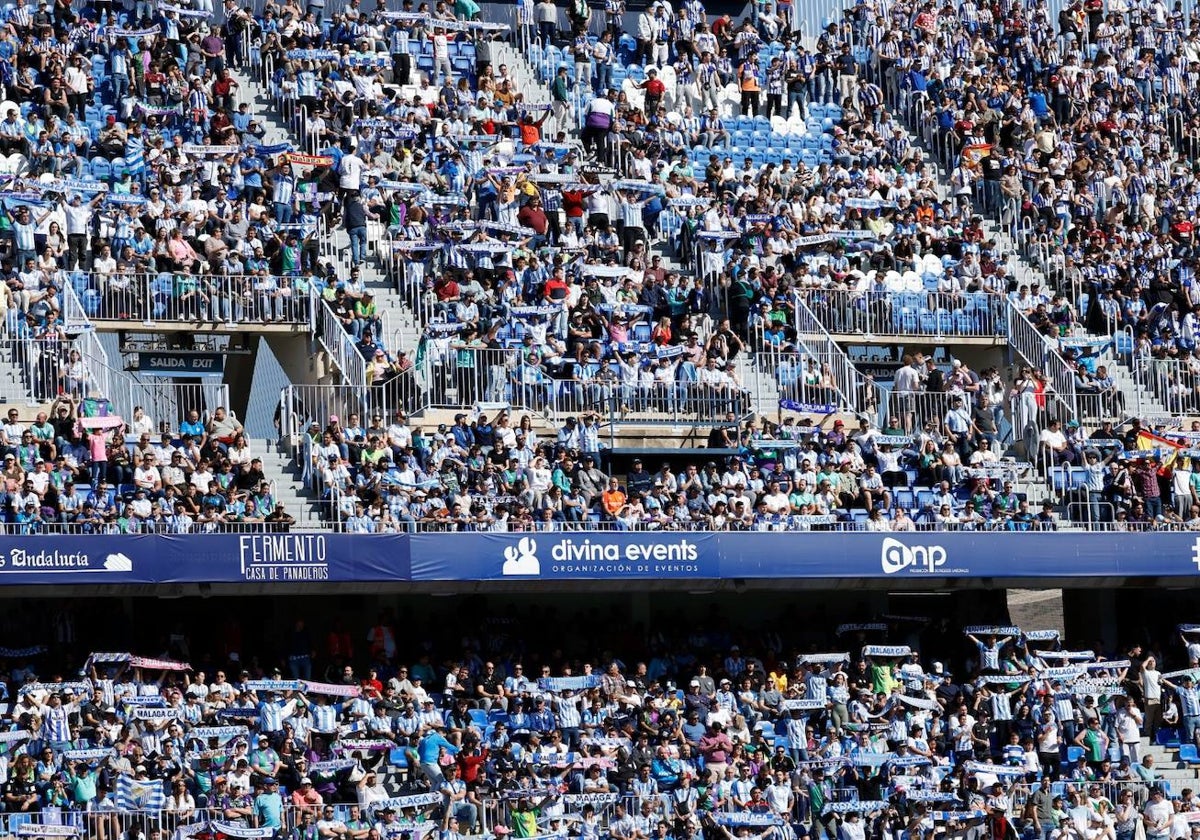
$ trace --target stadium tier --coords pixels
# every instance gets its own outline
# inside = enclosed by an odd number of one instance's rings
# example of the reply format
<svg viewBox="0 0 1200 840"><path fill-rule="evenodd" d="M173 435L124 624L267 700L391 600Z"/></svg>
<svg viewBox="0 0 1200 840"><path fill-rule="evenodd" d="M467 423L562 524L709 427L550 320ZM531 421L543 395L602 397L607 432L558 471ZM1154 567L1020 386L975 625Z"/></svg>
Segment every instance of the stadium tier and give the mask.
<svg viewBox="0 0 1200 840"><path fill-rule="evenodd" d="M0 240L3 244L3 529L14 545L87 545L87 568L163 583L195 561L146 570L139 552L165 558L182 535L237 547L239 573L248 577L260 542L303 565L312 545L329 546L327 574L364 565L397 580L495 576L496 568L534 568L535 542L564 565L642 549L700 578L745 572L752 542L779 531L823 557L868 557L874 574L921 567L992 576L976 545L1023 545L1007 575L1042 577L1031 558L1102 531L1105 546L1068 574L1133 574L1126 561L1159 562L1150 576L1186 575L1200 515L1193 267L1193 29L1184 10L1003 3L1000 7L754 2L743 12L693 2L441 5L330 3L65 3L5 6L4 100L0 102ZM439 545L489 545L475 571L446 570ZM1116 550L1148 532L1165 533L1161 562Z"/></svg>
<svg viewBox="0 0 1200 840"><path fill-rule="evenodd" d="M3 648L4 833L19 837L342 838L576 837L621 840L758 836L775 840L961 836L1132 837L1141 823L1149 836L1188 837L1200 807L1194 799L1200 714L1197 624L1179 624L1151 642L1084 650L1059 631L895 615L806 632L809 643L795 644L791 629L728 631L721 620L607 640L633 646L601 657L541 650L536 623L512 607L465 616L444 640L435 632L411 643L394 613L311 624L300 618L269 639L245 637L234 620L215 639L176 633L159 656L87 651L86 642ZM59 631L73 630L74 616L64 616Z"/></svg>

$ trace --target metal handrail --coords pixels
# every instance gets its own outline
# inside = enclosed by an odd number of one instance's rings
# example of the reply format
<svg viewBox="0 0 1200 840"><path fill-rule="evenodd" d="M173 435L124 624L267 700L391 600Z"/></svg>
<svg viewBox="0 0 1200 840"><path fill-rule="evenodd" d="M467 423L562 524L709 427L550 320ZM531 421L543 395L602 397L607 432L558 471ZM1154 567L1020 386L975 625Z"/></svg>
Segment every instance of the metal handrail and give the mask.
<svg viewBox="0 0 1200 840"><path fill-rule="evenodd" d="M1069 365L1059 352L1055 342L1037 330L1033 323L1009 300L1007 306L1009 344L1027 363L1041 371L1047 378L1053 388L1047 391L1047 396L1060 404L1068 419L1075 417L1078 411L1077 391L1074 375Z"/></svg>
<svg viewBox="0 0 1200 840"><path fill-rule="evenodd" d="M796 325L797 342L809 355L816 358L822 366L829 365L833 377L834 387L844 407L850 410L857 410L857 397L862 385L861 376L849 357L832 337L801 295L797 293L794 297L796 316Z"/></svg>

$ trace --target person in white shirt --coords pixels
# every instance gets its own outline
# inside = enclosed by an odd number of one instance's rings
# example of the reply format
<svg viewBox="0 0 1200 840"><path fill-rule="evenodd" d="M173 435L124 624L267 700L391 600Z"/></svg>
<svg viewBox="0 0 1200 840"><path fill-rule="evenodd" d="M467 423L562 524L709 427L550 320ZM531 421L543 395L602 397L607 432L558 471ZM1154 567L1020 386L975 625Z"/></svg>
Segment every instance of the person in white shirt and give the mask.
<svg viewBox="0 0 1200 840"><path fill-rule="evenodd" d="M1150 802L1143 811L1143 821L1147 840L1166 840L1170 833L1170 828L1174 813L1174 807L1166 798L1162 789L1157 786L1151 789Z"/></svg>
<svg viewBox="0 0 1200 840"><path fill-rule="evenodd" d="M149 415L145 413L144 408L140 406L136 406L134 410L130 433L139 437L145 434L153 434L155 430L154 421Z"/></svg>
<svg viewBox="0 0 1200 840"><path fill-rule="evenodd" d="M721 482L722 487L726 489L745 488L747 485L747 476L741 469L739 459L734 458L728 470L722 475Z"/></svg>
<svg viewBox="0 0 1200 840"><path fill-rule="evenodd" d="M1069 819L1068 831L1070 835L1078 840L1099 840L1102 836L1110 840L1115 840L1115 833L1113 827L1107 824L1102 814L1095 811L1073 791L1070 795L1071 806L1067 811Z"/></svg>
<svg viewBox="0 0 1200 840"><path fill-rule="evenodd" d="M362 178L366 169L366 163L353 151L349 151L341 159L339 166L339 185L344 197L353 194L357 194L361 189Z"/></svg>
<svg viewBox="0 0 1200 840"><path fill-rule="evenodd" d="M1144 731L1153 741L1159 723L1161 719L1161 699L1162 695L1161 672L1157 670L1155 657L1151 656L1144 661L1140 677L1143 696L1145 702L1144 725Z"/></svg>
<svg viewBox="0 0 1200 840"><path fill-rule="evenodd" d="M1075 463L1075 454L1068 444L1065 436L1061 430L1061 422L1057 419L1052 419L1048 427L1042 430L1039 439L1042 449L1051 460L1053 466Z"/></svg>
<svg viewBox="0 0 1200 840"><path fill-rule="evenodd" d="M838 840L865 840L866 835L865 830L865 825L862 821L861 816L856 812L849 812L841 823L838 828Z"/></svg>
<svg viewBox="0 0 1200 840"><path fill-rule="evenodd" d="M779 770L775 774L773 783L767 786L764 791L765 799L775 813L787 819L792 812L795 799L786 772Z"/></svg>
<svg viewBox="0 0 1200 840"><path fill-rule="evenodd" d="M790 503L787 494L780 489L778 482L773 481L767 486L767 491L763 498L768 513L775 514L784 514L790 512Z"/></svg>
<svg viewBox="0 0 1200 840"><path fill-rule="evenodd" d="M1118 710L1115 716L1115 726L1118 738L1121 744L1122 753L1129 761L1131 766L1138 764L1141 733L1143 722L1143 716L1133 700L1127 697L1124 706Z"/></svg>

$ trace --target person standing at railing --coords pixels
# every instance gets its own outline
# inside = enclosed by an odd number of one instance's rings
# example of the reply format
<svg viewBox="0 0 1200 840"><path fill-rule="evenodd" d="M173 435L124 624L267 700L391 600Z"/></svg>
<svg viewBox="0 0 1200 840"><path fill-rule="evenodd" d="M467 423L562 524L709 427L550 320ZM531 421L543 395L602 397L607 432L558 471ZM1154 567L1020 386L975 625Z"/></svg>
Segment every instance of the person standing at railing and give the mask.
<svg viewBox="0 0 1200 840"><path fill-rule="evenodd" d="M473 327L468 326L457 340L453 341L450 346L455 352L455 373L459 404L465 406L474 405L480 392L479 369L478 364L486 350L486 345Z"/></svg>
<svg viewBox="0 0 1200 840"><path fill-rule="evenodd" d="M259 828L271 829L277 835L283 828L283 801L279 792L278 781L273 777L267 777L262 780L262 792L255 796L252 807L253 818Z"/></svg>
<svg viewBox="0 0 1200 840"><path fill-rule="evenodd" d="M971 410L967 408L963 396L955 395L950 398L950 406L942 420L943 431L949 443L953 444L961 459L965 461L969 459L973 446L973 442L978 431L975 427L972 419Z"/></svg>

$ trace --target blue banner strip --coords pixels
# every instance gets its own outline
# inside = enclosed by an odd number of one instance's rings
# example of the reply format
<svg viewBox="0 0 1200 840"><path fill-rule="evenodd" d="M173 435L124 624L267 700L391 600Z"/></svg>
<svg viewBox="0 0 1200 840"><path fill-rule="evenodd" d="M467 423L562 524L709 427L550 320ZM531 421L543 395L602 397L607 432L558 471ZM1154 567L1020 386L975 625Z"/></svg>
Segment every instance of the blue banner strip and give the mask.
<svg viewBox="0 0 1200 840"><path fill-rule="evenodd" d="M37 535L0 538L0 585L33 584L63 585L258 582L270 584L500 580L571 580L773 578L838 579L847 577L932 580L1103 577L1196 577L1200 553L1200 537L1186 533L934 533L809 532L664 532L536 532L527 534L439 533L404 535L288 534L226 535L67 536Z"/></svg>

